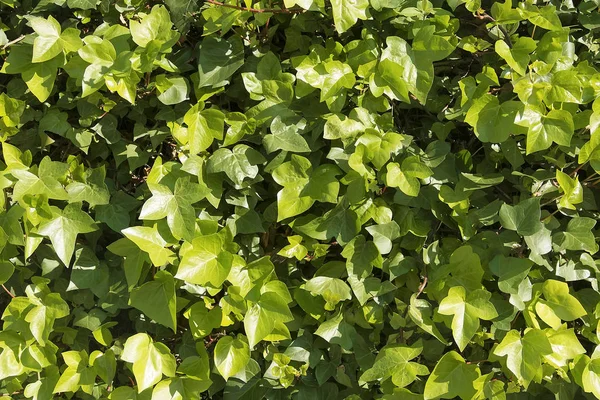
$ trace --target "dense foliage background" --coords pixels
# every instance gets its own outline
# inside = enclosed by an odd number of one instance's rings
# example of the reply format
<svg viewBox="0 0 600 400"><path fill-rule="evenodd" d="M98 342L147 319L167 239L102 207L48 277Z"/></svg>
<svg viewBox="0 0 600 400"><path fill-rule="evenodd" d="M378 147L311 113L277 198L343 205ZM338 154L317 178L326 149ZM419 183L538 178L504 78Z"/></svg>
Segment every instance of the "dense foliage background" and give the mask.
<svg viewBox="0 0 600 400"><path fill-rule="evenodd" d="M3 161L0 165L0 310L0 396L16 399L311 399L600 399L600 302L597 230L600 160L599 0L514 2L378 0L163 0L0 0L0 137Z"/></svg>

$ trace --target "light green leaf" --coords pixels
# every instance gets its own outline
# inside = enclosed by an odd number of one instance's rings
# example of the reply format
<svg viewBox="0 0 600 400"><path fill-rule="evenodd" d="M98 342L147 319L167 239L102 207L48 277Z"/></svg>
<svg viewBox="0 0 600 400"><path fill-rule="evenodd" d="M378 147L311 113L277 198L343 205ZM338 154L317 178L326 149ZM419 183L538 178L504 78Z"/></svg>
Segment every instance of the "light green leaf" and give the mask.
<svg viewBox="0 0 600 400"><path fill-rule="evenodd" d="M234 260L233 255L225 250L225 238L221 235L216 233L210 235L195 237L190 246L192 247L181 253L181 260L175 277L190 283L202 285L204 286L209 285L219 289L227 277L232 267Z"/></svg>
<svg viewBox="0 0 600 400"><path fill-rule="evenodd" d="M216 108L204 109L203 103L198 103L189 109L184 117L184 121L188 128L188 141L190 153L196 154L208 149L215 139L222 139L224 128L224 121L225 117L223 113Z"/></svg>
<svg viewBox="0 0 600 400"><path fill-rule="evenodd" d="M467 294L464 288L460 286L450 288L447 296L440 303L438 313L445 315L453 315L452 326L452 330L453 336L460 350L464 350L467 345L478 329L480 325L480 319L489 320L496 318L498 314L493 304L489 302L492 294L482 289L475 290Z"/></svg>
<svg viewBox="0 0 600 400"><path fill-rule="evenodd" d="M155 343L150 336L144 333L138 333L128 338L124 345L123 351L121 355L121 360L128 362L133 363L133 371L138 388L138 393L142 392L146 389L153 386L161 380L163 375L174 378L177 365L175 358L170 352L167 346L162 343Z"/></svg>
<svg viewBox="0 0 600 400"><path fill-rule="evenodd" d="M388 345L383 348L378 355L373 366L361 375L360 380L365 381L384 380L390 377L395 386L400 387L404 387L412 383L420 375L429 375L429 370L423 365L409 361L420 355L423 349L422 343L418 342L410 347L396 344Z"/></svg>
<svg viewBox="0 0 600 400"><path fill-rule="evenodd" d="M160 75L156 77L156 87L159 93L157 97L164 105L172 105L180 103L188 99L188 87L187 80L182 77L176 77L170 78L165 75Z"/></svg>
<svg viewBox="0 0 600 400"><path fill-rule="evenodd" d="M554 242L562 249L577 251L587 251L593 254L598 251L598 244L597 244L592 230L597 222L593 219L588 217L574 217L568 223L566 231L555 234L553 238Z"/></svg>
<svg viewBox="0 0 600 400"><path fill-rule="evenodd" d="M556 173L556 178L562 191L563 191L563 195L560 200L559 205L564 208L574 210L576 209L575 205L583 202L583 188L579 181L577 177L572 178L568 175L561 171L557 170Z"/></svg>
<svg viewBox="0 0 600 400"><path fill-rule="evenodd" d="M259 300L248 311L244 317L244 327L247 335L250 348L254 348L255 345L274 331L276 322L288 322L294 319L286 302L279 294L272 292L266 292L261 295Z"/></svg>
<svg viewBox="0 0 600 400"><path fill-rule="evenodd" d="M471 399L477 391L475 383L481 374L479 368L474 364L468 365L462 357L455 351L450 351L442 356L427 380L424 391L424 399L436 399L440 398L451 399L458 396L462 399Z"/></svg>
<svg viewBox="0 0 600 400"><path fill-rule="evenodd" d="M500 103L497 97L489 94L486 94L474 100L465 117L465 121L474 128L475 133L481 142L486 142L501 143L507 140L511 134L517 134L522 133L523 129L514 123L518 114L523 108L522 103L515 101L507 101Z"/></svg>
<svg viewBox="0 0 600 400"><path fill-rule="evenodd" d="M514 330L509 331L499 345L495 349L493 353L501 357L506 356L506 366L518 379L520 384L527 388L532 381L540 382L542 375L541 363L544 356L552 354L552 347L545 334L541 330L527 328L523 337L518 331Z"/></svg>
<svg viewBox="0 0 600 400"><path fill-rule="evenodd" d="M212 156L208 159L207 168L207 173L213 173L224 172L236 185L241 186L245 178L254 179L258 174L259 170L257 166L265 162L264 157L254 149L246 145L238 144L231 150L225 148L221 148L214 152Z"/></svg>
<svg viewBox="0 0 600 400"><path fill-rule="evenodd" d="M243 335L239 335L236 339L231 336L226 336L218 340L215 348L214 357L215 366L223 378L227 381L231 377L235 375L243 369L248 363L250 359L250 348L247 340Z"/></svg>
<svg viewBox="0 0 600 400"><path fill-rule="evenodd" d="M50 220L41 224L36 231L37 234L48 237L52 243L55 250L58 256L65 266L69 266L72 255L74 251L77 235L81 233L89 233L97 230L97 226L89 215L81 210L81 204L73 203L68 205L62 210L57 207L51 206L52 216Z"/></svg>
<svg viewBox="0 0 600 400"><path fill-rule="evenodd" d="M165 247L167 244L158 231L156 223L152 228L139 226L135 227L130 227L121 231L124 235L138 246L142 250L147 253L155 266L161 266L172 261L174 258L174 253Z"/></svg>
<svg viewBox="0 0 600 400"><path fill-rule="evenodd" d="M368 0L331 0L331 4L333 12L333 17L336 29L338 33L343 33L352 27L359 19L366 20L368 16L366 11L369 5Z"/></svg>
<svg viewBox="0 0 600 400"><path fill-rule="evenodd" d="M174 193L166 186L159 184L149 183L148 186L153 194L152 198L146 201L141 209L139 218L142 220L159 220L166 217L170 229L173 235L177 239L184 239L188 241L192 240L194 235L196 215L193 204L201 200L208 194L209 190L207 187L191 182L189 178L180 178L176 181Z"/></svg>

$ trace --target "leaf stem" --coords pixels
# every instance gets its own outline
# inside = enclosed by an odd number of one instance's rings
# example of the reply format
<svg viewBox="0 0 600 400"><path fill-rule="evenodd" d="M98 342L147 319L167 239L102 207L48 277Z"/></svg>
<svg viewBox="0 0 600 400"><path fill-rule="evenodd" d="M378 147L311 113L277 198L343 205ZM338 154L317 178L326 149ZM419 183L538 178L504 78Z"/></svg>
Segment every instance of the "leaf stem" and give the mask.
<svg viewBox="0 0 600 400"><path fill-rule="evenodd" d="M5 286L3 283L2 285L1 285L3 289L4 289L7 294L13 298L15 298L15 295L10 292Z"/></svg>
<svg viewBox="0 0 600 400"><path fill-rule="evenodd" d="M498 28L502 33L504 37L504 39L509 48L512 48L513 46L512 42L510 38L510 34L508 32L501 24L497 23L495 19L487 13L484 12L480 14L479 13L477 17L484 20L488 20L495 23Z"/></svg>
<svg viewBox="0 0 600 400"><path fill-rule="evenodd" d="M26 36L24 35L22 35L17 38L7 43L3 46L2 45L2 50L6 49L7 48L12 45L17 43L24 39Z"/></svg>
<svg viewBox="0 0 600 400"><path fill-rule="evenodd" d="M206 2L214 5L223 7L230 8L242 11L246 11L254 13L271 13L278 14L276 13L284 14L304 13L306 10L302 8L282 8L284 9L272 8L258 9L245 7L229 4L214 0L206 0Z"/></svg>

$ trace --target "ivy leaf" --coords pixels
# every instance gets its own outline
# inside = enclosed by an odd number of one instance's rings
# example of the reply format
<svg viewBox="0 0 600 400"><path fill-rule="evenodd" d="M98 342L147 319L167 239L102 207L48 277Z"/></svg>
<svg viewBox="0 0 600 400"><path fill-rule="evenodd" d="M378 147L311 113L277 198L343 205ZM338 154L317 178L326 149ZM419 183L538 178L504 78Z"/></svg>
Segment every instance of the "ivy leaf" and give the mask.
<svg viewBox="0 0 600 400"><path fill-rule="evenodd" d="M267 154L279 150L294 152L310 152L310 148L304 138L300 133L306 126L306 120L302 119L296 124L288 124L282 121L279 115L272 120L270 128L272 133L264 136L263 141Z"/></svg>
<svg viewBox="0 0 600 400"><path fill-rule="evenodd" d="M213 173L224 172L236 185L241 186L245 178L254 179L258 174L258 169L257 165L264 163L265 159L261 154L246 145L238 144L231 150L225 148L217 149L209 159L207 165L207 173Z"/></svg>
<svg viewBox="0 0 600 400"><path fill-rule="evenodd" d="M199 76L199 80L198 85L200 88L207 87L217 88L225 85L229 82L230 77L244 64L244 47L242 42L239 37L233 36L227 40L213 36L208 36L201 41L200 48L200 53L198 62Z"/></svg>
<svg viewBox="0 0 600 400"><path fill-rule="evenodd" d="M302 236L296 235L288 236L287 239L290 244L282 248L277 254L284 256L288 258L295 258L299 261L304 259L308 253L307 248L301 244L303 239Z"/></svg>
<svg viewBox="0 0 600 400"><path fill-rule="evenodd" d="M378 249L381 254L388 254L392 249L392 242L400 236L400 226L394 221L385 224L375 225L370 226L365 229L373 236L373 240Z"/></svg>
<svg viewBox="0 0 600 400"><path fill-rule="evenodd" d="M188 309L184 315L188 318L191 332L195 339L200 339L209 335L213 329L219 328L221 326L222 316L222 309L218 306L213 308L210 310L206 308L205 304L201 301L195 303Z"/></svg>
<svg viewBox="0 0 600 400"><path fill-rule="evenodd" d="M190 152L194 154L200 153L210 147L215 139L223 139L224 123L225 116L221 111L215 108L204 109L204 104L200 102L189 109L184 116L184 121L188 128L188 140Z"/></svg>
<svg viewBox="0 0 600 400"><path fill-rule="evenodd" d="M250 360L250 348L247 339L242 335L238 335L236 339L231 336L225 336L218 341L215 347L214 358L215 366L223 378L227 381L231 377L235 375L243 369L247 365Z"/></svg>
<svg viewBox="0 0 600 400"><path fill-rule="evenodd" d="M304 157L293 154L291 160L280 165L273 171L273 178L276 183L284 187L277 195L278 217L278 221L297 215L309 209L315 201L335 203L337 200L340 184L336 177L339 173L339 169L332 165L327 164L321 165L313 171L310 161Z"/></svg>
<svg viewBox="0 0 600 400"><path fill-rule="evenodd" d="M506 257L502 255L498 255L492 259L489 265L491 273L499 277L498 282L498 288L505 293L514 294L518 292L518 288L520 284L527 276L533 265L533 262L527 259L512 257Z"/></svg>
<svg viewBox="0 0 600 400"><path fill-rule="evenodd" d="M196 216L193 204L203 199L209 192L208 188L192 182L187 177L178 179L175 184L175 189L173 193L167 186L159 184L148 183L149 188L153 194L152 198L146 201L141 209L139 218L143 220L159 220L166 217L168 225L173 235L177 239L184 239L190 242L193 238L196 224L195 223Z"/></svg>
<svg viewBox="0 0 600 400"><path fill-rule="evenodd" d="M109 203L110 199L110 193L105 182L106 175L106 171L104 166L97 168L90 168L86 170L85 177L85 182L72 182L66 187L69 197L69 202L79 202L86 201L90 206L94 207L100 205L105 205Z"/></svg>
<svg viewBox="0 0 600 400"><path fill-rule="evenodd" d="M465 117L465 121L474 128L475 133L481 142L486 142L501 143L506 141L511 134L516 134L521 133L523 129L519 126L515 124L518 114L523 108L522 103L515 101L508 101L501 103L496 96L486 94L474 100Z"/></svg>
<svg viewBox="0 0 600 400"><path fill-rule="evenodd" d="M586 311L578 300L569 293L569 288L567 283L549 279L545 281L542 287L542 292L545 299L539 299L535 306L536 311L543 320L555 329L558 329L560 322L554 322L558 318L565 321L572 321L586 315Z"/></svg>
<svg viewBox="0 0 600 400"><path fill-rule="evenodd" d="M191 244L191 247L181 251L182 258L175 277L190 283L197 284L204 286L209 285L216 288L220 287L228 276L234 262L234 258L232 254L224 250L225 246L225 242L223 236L215 233L210 235L195 237Z"/></svg>
<svg viewBox="0 0 600 400"><path fill-rule="evenodd" d="M571 113L565 110L552 110L546 114L535 108L530 107L525 109L519 120L519 125L528 127L526 150L527 154L529 154L549 148L553 142L563 146L569 146L574 132L574 122Z"/></svg>
<svg viewBox="0 0 600 400"><path fill-rule="evenodd" d="M121 356L121 360L128 362L133 363L133 371L138 388L138 394L159 382L163 375L174 378L177 365L174 357L170 352L167 346L162 343L155 343L150 336L144 333L138 333L128 338L124 346Z"/></svg>
<svg viewBox="0 0 600 400"><path fill-rule="evenodd" d="M457 397L464 399L469 399L473 397L477 391L474 384L481 375L479 368L474 364L468 365L462 357L455 351L450 351L442 356L427 380L424 391L424 399L431 399L442 398L451 399Z"/></svg>
<svg viewBox="0 0 600 400"><path fill-rule="evenodd" d="M272 292L266 292L261 295L259 300L247 312L244 317L244 327L247 335L250 348L254 348L257 343L264 339L274 331L276 322L290 322L293 318L286 301L279 294Z"/></svg>
<svg viewBox="0 0 600 400"><path fill-rule="evenodd" d="M498 314L493 304L489 302L492 294L482 289L475 290L467 294L464 288L460 286L450 288L447 296L440 303L438 313L445 315L453 315L452 326L452 330L453 336L460 350L464 350L471 339L477 331L480 325L480 319L489 320L496 318Z"/></svg>
<svg viewBox="0 0 600 400"><path fill-rule="evenodd" d="M432 175L431 169L423 163L420 160L417 156L410 156L403 160L401 166L396 163L389 163L387 166L387 176L386 181L388 186L393 187L398 187L404 193L409 196L415 197L418 196L420 189L420 184L419 179L425 179Z"/></svg>
<svg viewBox="0 0 600 400"><path fill-rule="evenodd" d="M577 177L573 178L561 171L556 170L556 178L559 185L564 194L561 198L559 203L561 207L569 209L574 210L576 209L575 205L583 202L583 188L579 181Z"/></svg>
<svg viewBox="0 0 600 400"><path fill-rule="evenodd" d="M121 231L124 235L138 246L138 247L149 255L152 262L155 266L161 266L172 261L174 256L173 252L165 247L167 244L158 231L156 223L152 228L139 226L137 227L130 227Z"/></svg>
<svg viewBox="0 0 600 400"><path fill-rule="evenodd" d="M527 388L532 381L540 381L542 376L542 371L541 364L544 356L552 354L552 347L545 334L541 330L528 328L522 338L518 331L514 330L509 331L499 345L495 349L493 353L501 357L506 356L506 366L518 379L520 384Z"/></svg>
<svg viewBox="0 0 600 400"><path fill-rule="evenodd" d="M566 231L555 234L553 238L557 245L562 249L578 251L587 251L593 254L599 250L592 230L597 222L593 219L586 217L575 217L568 222Z"/></svg>
<svg viewBox="0 0 600 400"><path fill-rule="evenodd" d="M159 271L154 275L154 280L146 283L139 287L132 290L129 301L130 305L138 309L152 319L159 323L176 331L176 306L175 281L170 273L166 271Z"/></svg>
<svg viewBox="0 0 600 400"><path fill-rule="evenodd" d="M495 41L495 51L506 61L508 65L520 75L525 75L527 71L527 67L530 60L529 54L533 52L537 47L535 42L533 39L526 37L520 37L513 45L511 49L506 42L502 40Z"/></svg>
<svg viewBox="0 0 600 400"><path fill-rule="evenodd" d="M530 236L535 234L544 227L540 221L541 215L540 203L539 198L531 198L524 200L515 206L511 206L507 204L502 205L499 212L500 221L503 227L514 231L523 236Z"/></svg>
<svg viewBox="0 0 600 400"><path fill-rule="evenodd" d="M41 63L52 59L62 53L63 49L70 52L76 52L82 44L78 30L72 28L66 29L63 33L59 22L51 16L46 19L39 17L29 17L29 22L31 26L37 34L33 44L33 52L32 63Z"/></svg>
<svg viewBox="0 0 600 400"><path fill-rule="evenodd" d="M174 77L170 78L165 75L158 75L156 78L156 88L160 94L156 97L165 105L171 105L178 104L188 99L188 85L186 79L181 77Z"/></svg>
<svg viewBox="0 0 600 400"><path fill-rule="evenodd" d="M345 282L340 279L324 276L318 276L308 280L305 284L305 290L307 290L314 295L321 295L327 304L326 309L331 310L340 302L344 300L351 300L352 296L350 287Z"/></svg>
<svg viewBox="0 0 600 400"><path fill-rule="evenodd" d="M553 354L545 356L545 361L551 363L557 367L566 367L569 361L586 352L585 348L580 343L573 329L562 329L557 331L553 329L547 329L545 332L552 348Z"/></svg>
<svg viewBox="0 0 600 400"><path fill-rule="evenodd" d="M365 381L384 380L390 377L395 386L400 387L404 387L414 382L418 375L429 375L429 370L423 365L409 361L420 355L423 349L422 343L418 343L410 347L396 344L385 346L378 355L373 366L361 375L360 380Z"/></svg>
<svg viewBox="0 0 600 400"><path fill-rule="evenodd" d="M369 5L368 0L351 0L347 1L341 0L332 0L331 2L333 13L333 17L336 29L338 33L343 33L352 27L359 19L364 20L368 19L366 11Z"/></svg>
<svg viewBox="0 0 600 400"><path fill-rule="evenodd" d="M93 220L89 215L81 210L81 204L77 203L68 204L63 210L57 207L51 206L52 216L49 221L43 223L37 228L36 233L43 236L47 236L52 243L56 253L65 266L69 266L75 248L75 244L78 234L83 233L89 233L98 229Z"/></svg>

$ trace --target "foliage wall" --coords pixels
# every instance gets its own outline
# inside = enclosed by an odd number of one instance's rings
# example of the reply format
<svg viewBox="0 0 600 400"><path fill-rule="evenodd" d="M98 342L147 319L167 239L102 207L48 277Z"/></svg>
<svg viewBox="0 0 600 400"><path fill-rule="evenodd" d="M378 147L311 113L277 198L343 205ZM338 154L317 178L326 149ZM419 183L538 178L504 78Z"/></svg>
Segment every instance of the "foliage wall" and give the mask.
<svg viewBox="0 0 600 400"><path fill-rule="evenodd" d="M596 227L600 158L599 0L492 2L449 0L223 0L0 0L0 139L3 148L0 169L0 311L0 396L16 399L366 399L600 399L600 318Z"/></svg>

